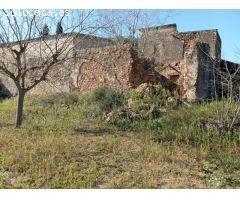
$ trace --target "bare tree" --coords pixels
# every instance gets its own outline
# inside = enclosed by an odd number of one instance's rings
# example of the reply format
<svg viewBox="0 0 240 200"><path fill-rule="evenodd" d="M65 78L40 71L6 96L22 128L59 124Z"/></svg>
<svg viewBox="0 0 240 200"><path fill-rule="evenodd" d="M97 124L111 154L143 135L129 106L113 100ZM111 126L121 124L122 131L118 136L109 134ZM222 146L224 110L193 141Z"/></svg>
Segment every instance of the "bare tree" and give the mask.
<svg viewBox="0 0 240 200"><path fill-rule="evenodd" d="M56 24L48 27L56 27L59 18L54 17L41 17L36 15L30 16L23 16L9 15L9 10L1 10L0 29L0 73L12 80L16 87L18 92L18 99L16 117L16 127L20 127L23 120L23 108L24 98L26 94L41 82L46 80L49 72L63 63L67 62L73 58L73 41L76 35L81 32L86 33L93 33L97 28L89 19L91 18L93 11L85 11L75 10L75 15L79 16L78 20L74 20L74 17L70 18L63 15L60 20L63 26L65 34L56 35L52 35L46 37L40 36L43 26L47 21L49 25ZM48 31L51 34L51 30Z"/></svg>
<svg viewBox="0 0 240 200"><path fill-rule="evenodd" d="M232 133L236 127L240 125L240 69L240 64L232 63L228 61L222 60L216 63L215 71L216 79L216 95L215 97L217 105L216 115L217 117L214 123L215 126L219 131L221 133L225 132ZM219 97L221 101L218 101Z"/></svg>

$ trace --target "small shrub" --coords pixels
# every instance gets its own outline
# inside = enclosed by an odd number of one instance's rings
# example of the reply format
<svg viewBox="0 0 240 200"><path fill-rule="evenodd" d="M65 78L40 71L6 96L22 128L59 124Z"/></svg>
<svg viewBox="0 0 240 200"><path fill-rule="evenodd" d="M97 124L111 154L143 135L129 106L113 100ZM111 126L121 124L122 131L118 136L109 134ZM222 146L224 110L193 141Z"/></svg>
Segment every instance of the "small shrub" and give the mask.
<svg viewBox="0 0 240 200"><path fill-rule="evenodd" d="M211 174L217 169L217 165L213 163L210 163L206 162L204 164L203 162L202 170L205 171L203 172L207 174Z"/></svg>
<svg viewBox="0 0 240 200"><path fill-rule="evenodd" d="M97 89L93 92L92 97L93 102L97 103L102 111L110 111L118 106L120 106L122 104L123 100L122 95L113 90L109 88L100 88L98 89Z"/></svg>
<svg viewBox="0 0 240 200"><path fill-rule="evenodd" d="M220 176L216 176L208 175L210 176L206 176L203 180L205 184L209 187L217 189L222 188L223 188L225 184L225 180L224 177Z"/></svg>
<svg viewBox="0 0 240 200"><path fill-rule="evenodd" d="M240 185L240 179L236 177L233 176L229 176L225 178L226 185L228 185L232 187L239 187Z"/></svg>
<svg viewBox="0 0 240 200"><path fill-rule="evenodd" d="M233 134L239 132L240 122L240 103L239 101L235 101L224 100L220 101L217 101L213 102L214 106L214 112L215 114L208 117L207 120L206 124L208 129L215 129L221 134L226 134L224 133Z"/></svg>

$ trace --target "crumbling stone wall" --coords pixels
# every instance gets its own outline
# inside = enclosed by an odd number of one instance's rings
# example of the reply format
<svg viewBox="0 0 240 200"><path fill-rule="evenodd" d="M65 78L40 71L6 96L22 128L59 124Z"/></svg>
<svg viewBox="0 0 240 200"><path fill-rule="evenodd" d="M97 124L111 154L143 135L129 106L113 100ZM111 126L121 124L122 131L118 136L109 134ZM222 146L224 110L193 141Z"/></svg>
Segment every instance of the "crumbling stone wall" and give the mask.
<svg viewBox="0 0 240 200"><path fill-rule="evenodd" d="M92 90L101 87L108 87L120 91L138 87L141 83L155 83L160 82L165 86L172 89L177 87L167 79L153 69L145 69L145 65L146 59L139 58L137 51L132 48L130 44L123 45L114 45L97 48L76 49L75 53L75 57L71 62L62 64L55 67L49 74L46 81L41 82L27 94L36 95L60 92L78 91L82 92Z"/></svg>
<svg viewBox="0 0 240 200"><path fill-rule="evenodd" d="M29 93L31 95L61 92L77 91L81 92L93 90L100 87L108 87L120 91L126 90L137 86L144 82L156 82L156 74L150 75L144 71L144 63L142 59L138 58L137 52L132 48L130 44L126 44L124 45L111 45L94 48L81 48L75 49L75 58L70 62L61 64L55 67L49 74L47 80L42 82L32 89Z"/></svg>
<svg viewBox="0 0 240 200"><path fill-rule="evenodd" d="M177 33L176 25L174 24L172 25L167 25L159 27L156 27L144 29L140 29L141 33L141 36L138 43L139 51L142 56L146 58L149 58L153 60L156 67L167 65L171 63L177 63L182 59L183 55L183 41L180 40L176 37L175 36Z"/></svg>
<svg viewBox="0 0 240 200"><path fill-rule="evenodd" d="M89 35L82 34L78 34L73 38L74 49L78 49L95 48L102 47L112 45L114 44L112 40L110 39L98 37Z"/></svg>
<svg viewBox="0 0 240 200"><path fill-rule="evenodd" d="M191 100L205 98L212 95L214 93L213 82L213 69L215 64L221 57L221 40L216 29L199 31L183 32L178 32L177 29L176 24L165 25L165 26L141 29L141 36L139 40L139 51L141 56L147 58L151 61L150 67L154 69L158 73L179 86L183 98Z"/></svg>
<svg viewBox="0 0 240 200"><path fill-rule="evenodd" d="M95 48L100 46L103 47L108 45L112 45L111 40L104 38L77 33L66 33L59 35L51 35L43 38L39 37L31 40L29 44L25 55L28 60L29 65L37 63L36 60L40 58L39 55L46 58L50 55L50 48L54 49L56 44L60 47L63 45L67 46L65 53L60 56L65 57L74 58L67 62L61 63L53 67L53 68L47 76L47 80L42 82L27 93L30 95L41 94L45 94L59 92L69 92L71 84L70 75L75 66L75 62L74 55L76 54L75 50L78 49ZM12 97L13 96L17 96L18 92L14 82L8 77L0 73L0 79L7 87ZM6 61L11 60L16 61L13 60L11 52L2 45L0 45L0 51L1 55L4 55ZM18 49L19 47L18 43L14 42L10 44L14 48ZM27 76L26 82L31 82L31 76L29 73ZM33 76L37 76L36 72ZM15 68L13 66L13 73Z"/></svg>
<svg viewBox="0 0 240 200"><path fill-rule="evenodd" d="M74 60L69 60L71 61L65 61L65 62L54 66L52 70L49 73L46 80L41 82L31 90L28 93L28 95L43 95L47 94L52 93L69 92L70 90L71 83L70 76L74 67L75 63Z"/></svg>
<svg viewBox="0 0 240 200"><path fill-rule="evenodd" d="M208 54L213 60L220 59L221 57L221 40L219 35L217 29L212 29L214 30L204 30L198 31L180 32L175 35L175 36L184 42L184 47L183 51L185 52L189 50L187 49L192 47L191 46L190 44L193 43L195 44L199 42L209 44L210 49L208 53Z"/></svg>
<svg viewBox="0 0 240 200"><path fill-rule="evenodd" d="M184 41L180 40L176 35L178 33L177 30L176 24L165 25L165 26L141 29L141 36L139 40L139 54L143 57L149 59L151 62L150 68L154 68L155 71L168 79L174 82L179 78L180 74L180 63L183 58L184 50Z"/></svg>
<svg viewBox="0 0 240 200"><path fill-rule="evenodd" d="M193 101L197 99L203 99L212 95L214 91L214 86L213 88L212 80L213 68L211 59L208 55L210 48L208 44L199 42L195 44L194 43L192 48L190 48L186 53L185 51L184 59L182 63L182 75L181 77L182 81L181 94L183 98L189 101Z"/></svg>
<svg viewBox="0 0 240 200"><path fill-rule="evenodd" d="M142 83L155 83L160 82L165 86L171 88L178 88L183 98L187 100L192 101L205 98L212 95L215 91L213 75L214 76L215 63L221 59L221 40L216 29L210 30L186 32L177 32L176 23L164 26L141 29L141 36L138 42L137 49L133 49L130 44L114 44L111 40L97 37L80 34L65 34L64 37L74 37L70 46L74 48L71 52L72 59L67 62L61 63L54 67L49 74L46 81L42 82L29 92L29 94L42 94L59 92L80 91L80 92L92 90L101 87L108 87L120 91L138 87ZM14 90L14 85L9 78L0 76L0 78L14 96L15 95ZM32 40L33 45L38 40Z"/></svg>
<svg viewBox="0 0 240 200"><path fill-rule="evenodd" d="M114 45L105 47L95 48L81 49L76 52L76 65L74 70L71 75L72 85L70 90L85 91L95 89L101 87L109 87L119 91L122 91L140 84L142 81L143 73L144 69L142 64L139 61L136 54L129 44L124 45Z"/></svg>

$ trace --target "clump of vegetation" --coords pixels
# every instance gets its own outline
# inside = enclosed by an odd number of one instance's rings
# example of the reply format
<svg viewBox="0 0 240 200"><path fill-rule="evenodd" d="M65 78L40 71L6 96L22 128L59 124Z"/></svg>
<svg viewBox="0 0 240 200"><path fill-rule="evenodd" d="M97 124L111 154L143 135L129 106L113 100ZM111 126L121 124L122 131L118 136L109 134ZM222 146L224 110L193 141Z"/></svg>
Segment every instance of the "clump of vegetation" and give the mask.
<svg viewBox="0 0 240 200"><path fill-rule="evenodd" d="M220 134L232 134L230 135L238 134L240 131L240 104L239 100L234 100L230 101L229 99L223 99L220 101L213 101L212 104L214 104L212 111L215 114L209 115L206 119L202 119L201 122L205 129L205 131L214 130L215 130Z"/></svg>
<svg viewBox="0 0 240 200"><path fill-rule="evenodd" d="M138 113L145 112L149 111L150 108L154 106L155 108L160 110L161 112L161 109L166 111L168 110L177 108L180 102L180 99L177 93L178 92L172 92L169 90L165 88L160 84L141 84L137 89L133 89L129 90L126 94L126 98L128 103L128 107L130 107L133 111L134 112Z"/></svg>
<svg viewBox="0 0 240 200"><path fill-rule="evenodd" d="M177 92L172 92L165 88L160 84L142 84L136 89L132 89L124 93L125 104L121 107L119 109L115 110L111 113L110 117L107 118L109 122L113 124L122 129L136 129L146 127L144 128L149 128L156 125L156 120L160 118L163 114L169 111L169 110L176 109L181 103L179 96Z"/></svg>
<svg viewBox="0 0 240 200"><path fill-rule="evenodd" d="M123 104L123 99L122 95L115 91L109 88L100 88L93 91L92 96L92 101L95 103L97 103L102 111L110 111Z"/></svg>

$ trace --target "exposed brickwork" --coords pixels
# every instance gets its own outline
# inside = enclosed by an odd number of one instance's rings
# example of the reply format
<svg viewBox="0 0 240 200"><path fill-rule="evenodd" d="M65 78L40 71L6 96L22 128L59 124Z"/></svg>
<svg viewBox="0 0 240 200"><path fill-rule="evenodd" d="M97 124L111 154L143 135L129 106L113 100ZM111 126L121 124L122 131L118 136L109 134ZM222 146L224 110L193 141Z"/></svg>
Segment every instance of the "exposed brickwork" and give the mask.
<svg viewBox="0 0 240 200"><path fill-rule="evenodd" d="M114 89L122 91L127 89L131 87L134 83L136 77L132 73L135 67L135 60L137 60L131 49L130 45L116 46L110 46L102 48L92 48L80 50L76 52L77 58L79 54L79 58L76 59L76 66L71 76L72 80L72 90L85 91L95 89L99 87L110 87ZM139 69L139 74L143 68L143 64Z"/></svg>

